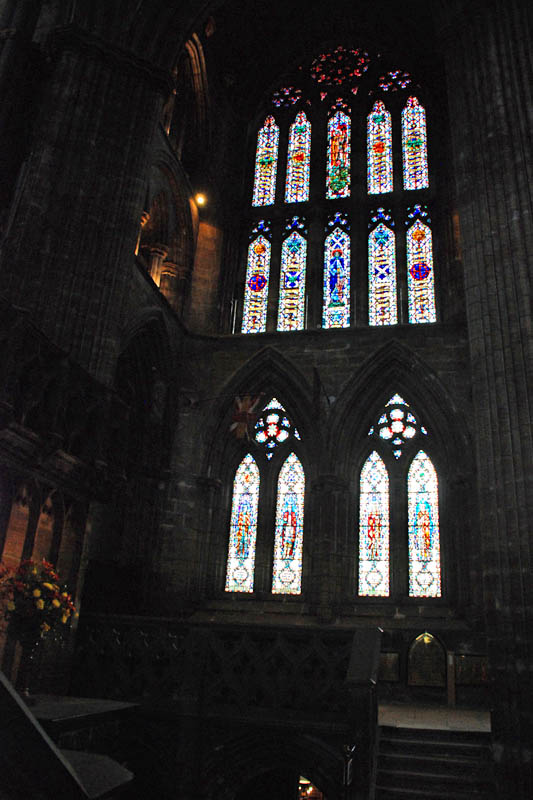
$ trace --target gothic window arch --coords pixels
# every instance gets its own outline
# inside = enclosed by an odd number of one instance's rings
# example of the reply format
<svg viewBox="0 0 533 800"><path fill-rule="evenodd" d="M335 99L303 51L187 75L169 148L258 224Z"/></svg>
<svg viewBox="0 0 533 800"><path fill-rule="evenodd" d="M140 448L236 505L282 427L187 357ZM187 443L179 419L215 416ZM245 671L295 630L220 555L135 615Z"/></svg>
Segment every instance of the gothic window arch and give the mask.
<svg viewBox="0 0 533 800"><path fill-rule="evenodd" d="M437 470L430 454L432 447L432 436L412 406L400 394L393 394L385 404L368 433L368 453L364 459L358 477L358 568L357 593L359 597L392 598L396 600L411 598L441 598L443 594L439 515L439 480Z"/></svg>
<svg viewBox="0 0 533 800"><path fill-rule="evenodd" d="M417 207L431 212L437 196L435 174L431 160L432 113L424 92L409 73L394 66L382 73L377 57L363 49L339 46L300 66L291 81L264 98L253 136L252 205L247 192L243 253L244 294L234 299L232 328L246 334L270 331L289 332L305 329L435 323L439 319L435 275L439 268L434 253L435 232L426 219L411 231L416 221L408 215ZM350 270L343 285L332 273L332 283L344 289L343 310L329 313L327 269L325 265L321 302L317 297L316 265L325 261L327 247L319 231L325 231L330 220L341 215L345 223L342 253L350 253ZM250 241L260 222L270 230L270 281L250 281ZM427 227L425 253L414 247L421 224ZM252 292L261 325L250 324L249 311ZM305 227L305 232L289 230L295 218ZM340 262L330 257L334 274Z"/></svg>
<svg viewBox="0 0 533 800"><path fill-rule="evenodd" d="M273 396L267 403L263 403L253 421L248 426L248 451L239 464L234 474L226 565L225 591L230 593L263 591L275 595L300 595L302 591L304 520L306 477L299 432L283 405ZM258 573L270 575L269 585L257 585L256 577Z"/></svg>

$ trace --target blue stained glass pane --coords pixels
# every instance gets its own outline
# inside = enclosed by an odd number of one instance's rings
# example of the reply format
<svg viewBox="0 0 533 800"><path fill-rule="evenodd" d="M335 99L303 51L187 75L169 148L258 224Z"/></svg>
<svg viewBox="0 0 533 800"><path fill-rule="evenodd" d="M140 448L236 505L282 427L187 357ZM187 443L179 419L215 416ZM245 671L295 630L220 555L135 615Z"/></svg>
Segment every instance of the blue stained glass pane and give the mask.
<svg viewBox="0 0 533 800"><path fill-rule="evenodd" d="M281 274L277 330L282 331L300 330L304 328L305 316L305 289L307 241L298 233L294 231L283 241L281 260Z"/></svg>
<svg viewBox="0 0 533 800"><path fill-rule="evenodd" d="M348 234L336 227L325 240L324 257L324 288L323 311L323 328L349 327L350 303L350 240Z"/></svg>
<svg viewBox="0 0 533 800"><path fill-rule="evenodd" d="M391 229L381 222L369 235L368 244L369 274L369 324L375 326L397 324L396 278L396 258L395 235Z"/></svg>

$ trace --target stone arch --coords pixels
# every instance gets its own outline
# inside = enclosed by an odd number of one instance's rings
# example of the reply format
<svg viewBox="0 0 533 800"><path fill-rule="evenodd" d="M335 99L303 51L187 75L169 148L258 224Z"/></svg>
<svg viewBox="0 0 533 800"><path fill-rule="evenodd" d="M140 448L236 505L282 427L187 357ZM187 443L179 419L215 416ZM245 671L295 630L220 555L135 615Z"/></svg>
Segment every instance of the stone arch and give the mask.
<svg viewBox="0 0 533 800"><path fill-rule="evenodd" d="M263 729L234 739L212 751L208 756L205 770L204 789L205 797L211 800L233 800L237 793L251 781L269 773L274 765L282 769L292 769L304 775L328 797L340 797L342 792L341 786L343 762L340 746L338 752L334 747L317 737L296 733L292 737L279 731L271 734Z"/></svg>
<svg viewBox="0 0 533 800"><path fill-rule="evenodd" d="M312 389L306 378L295 365L274 348L268 347L261 351L240 368L221 389L219 395L211 406L211 413L206 415L214 420L205 433L207 445L204 466L204 475L219 476L229 438L229 430L235 398L245 395L257 396L263 393L265 403L275 396L283 405L301 434L302 446L310 467L317 463L323 437L314 423L315 415L312 400Z"/></svg>
<svg viewBox="0 0 533 800"><path fill-rule="evenodd" d="M461 465L462 472L466 474L471 468L469 454L470 431L465 421L467 409L458 406L433 368L411 350L398 342L393 342L385 345L370 357L344 387L331 410L330 446L331 458L336 460L339 471L349 474L354 451L364 449L367 435L377 412L388 400L393 392L397 392L416 407L431 429L435 449L440 452L440 460L449 470L452 465Z"/></svg>

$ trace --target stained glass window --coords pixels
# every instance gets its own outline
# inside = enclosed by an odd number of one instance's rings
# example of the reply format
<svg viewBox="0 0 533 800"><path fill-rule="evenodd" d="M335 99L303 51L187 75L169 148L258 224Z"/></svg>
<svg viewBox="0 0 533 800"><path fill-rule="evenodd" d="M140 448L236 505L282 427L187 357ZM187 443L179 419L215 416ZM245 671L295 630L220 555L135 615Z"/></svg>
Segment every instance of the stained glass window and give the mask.
<svg viewBox="0 0 533 800"><path fill-rule="evenodd" d="M358 81L367 70L370 62L369 54L365 51L358 49L346 48L340 45L333 50L319 55L312 63L310 71L311 76L317 83L321 89L321 99L325 99L330 91L336 92L341 88L350 89L355 96L358 89Z"/></svg>
<svg viewBox="0 0 533 800"><path fill-rule="evenodd" d="M401 70L388 71L386 74L380 76L379 81L379 88L383 91L387 92L388 91L396 92L400 89L404 89L411 84L411 77L408 72Z"/></svg>
<svg viewBox="0 0 533 800"><path fill-rule="evenodd" d="M328 122L327 176L326 198L331 199L349 197L350 193L350 142L351 126L350 119L342 110L337 110L330 118Z"/></svg>
<svg viewBox="0 0 533 800"><path fill-rule="evenodd" d="M272 593L277 594L301 594L301 588L305 477L301 462L295 454L291 453L284 463L279 473L277 493L276 519Z"/></svg>
<svg viewBox="0 0 533 800"><path fill-rule="evenodd" d="M386 466L376 451L370 454L361 471L360 480L359 550L359 585L358 592L360 596L388 597L389 593L389 480Z"/></svg>
<svg viewBox="0 0 533 800"><path fill-rule="evenodd" d="M288 150L287 176L285 198L285 202L302 202L308 200L309 192L310 155L311 139L311 125L304 112L300 111L296 116L294 123L290 126Z"/></svg>
<svg viewBox="0 0 533 800"><path fill-rule="evenodd" d="M378 194L393 191L392 133L391 116L382 101L376 101L367 121L367 181L369 194Z"/></svg>
<svg viewBox="0 0 533 800"><path fill-rule="evenodd" d="M253 195L252 206L268 205L274 203L278 153L279 129L273 116L268 116L263 127L259 130L257 141Z"/></svg>
<svg viewBox="0 0 533 800"><path fill-rule="evenodd" d="M376 424L371 427L368 435L377 437L379 441L390 446L396 459L400 458L407 443L414 441L419 434L427 435L427 430L420 425L414 412L399 394L394 394L387 403Z"/></svg>
<svg viewBox="0 0 533 800"><path fill-rule="evenodd" d="M430 459L423 451L419 451L410 466L407 482L408 492L408 541L409 563L409 595L413 597L441 597L440 545L439 522L438 481L436 472Z"/></svg>
<svg viewBox="0 0 533 800"><path fill-rule="evenodd" d="M323 328L349 327L350 305L350 241L349 234L337 222L347 228L346 217L340 214L336 214L328 225L336 224L333 230L325 239L324 252L324 282L323 305Z"/></svg>
<svg viewBox="0 0 533 800"><path fill-rule="evenodd" d="M381 208L373 216L370 224L376 226L371 230L368 240L369 309L369 324L373 326L397 324L396 275L396 252L395 235L392 229L393 223L390 213Z"/></svg>
<svg viewBox="0 0 533 800"><path fill-rule="evenodd" d="M408 309L410 323L428 323L436 321L432 240L432 233L430 227L422 222L420 218L416 220L407 230ZM407 214L412 219L416 214L420 215L425 214L418 205L414 211Z"/></svg>
<svg viewBox="0 0 533 800"><path fill-rule="evenodd" d="M302 97L302 90L289 85L288 87L282 87L272 93L272 103L277 107L288 107L298 102Z"/></svg>
<svg viewBox="0 0 533 800"><path fill-rule="evenodd" d="M305 289L307 244L306 240L299 231L303 229L303 224L295 217L288 227L293 230L285 239L282 246L279 302L277 331L285 331L300 330L304 328L305 320Z"/></svg>
<svg viewBox="0 0 533 800"><path fill-rule="evenodd" d="M270 460L276 447L285 442L293 435L298 439L300 439L298 431L292 424L286 411L275 397L263 408L263 413L254 425L254 438L257 443L266 449L266 457Z"/></svg>
<svg viewBox="0 0 533 800"><path fill-rule="evenodd" d="M421 189L429 187L427 151L426 117L425 110L416 97L412 96L407 99L406 105L402 112L402 139L403 161L404 189L409 190Z"/></svg>
<svg viewBox="0 0 533 800"><path fill-rule="evenodd" d="M226 580L225 590L229 592L252 592L254 580L255 547L256 541L258 502L260 478L257 465L253 457L249 453L242 461L237 470L234 481Z"/></svg>
<svg viewBox="0 0 533 800"><path fill-rule="evenodd" d="M257 333L266 331L266 322L268 295L271 249L271 245L268 237L270 232L268 224L262 220L253 231L260 234L249 244L248 253L242 327L242 333Z"/></svg>

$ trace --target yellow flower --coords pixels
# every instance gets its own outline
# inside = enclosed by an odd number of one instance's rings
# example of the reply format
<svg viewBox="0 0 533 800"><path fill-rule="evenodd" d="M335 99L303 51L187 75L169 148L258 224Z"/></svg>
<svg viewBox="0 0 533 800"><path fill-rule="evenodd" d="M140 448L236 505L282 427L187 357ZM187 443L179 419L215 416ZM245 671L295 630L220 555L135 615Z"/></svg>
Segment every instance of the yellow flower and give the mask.
<svg viewBox="0 0 533 800"><path fill-rule="evenodd" d="M12 611L15 610L15 603L11 601L8 601L7 604L7 609L8 611Z"/></svg>
<svg viewBox="0 0 533 800"><path fill-rule="evenodd" d="M47 582L43 582L43 587L51 591L55 590L52 584Z"/></svg>
<svg viewBox="0 0 533 800"><path fill-rule="evenodd" d="M64 625L67 622L68 616L65 614L64 614L61 619L61 621Z"/></svg>
<svg viewBox="0 0 533 800"><path fill-rule="evenodd" d="M33 592L33 596L37 598L41 596L41 590L39 589L34 589Z"/></svg>
<svg viewBox="0 0 533 800"><path fill-rule="evenodd" d="M41 599L39 599L35 601L36 606L38 610L43 610L44 608L44 601Z"/></svg>
<svg viewBox="0 0 533 800"><path fill-rule="evenodd" d="M51 628L51 627L48 623L44 622L43 622L40 627L43 632L44 633L48 632Z"/></svg>
<svg viewBox="0 0 533 800"><path fill-rule="evenodd" d="M55 598L52 600L52 604L55 608L59 608L60 606L61 605L59 600Z"/></svg>

